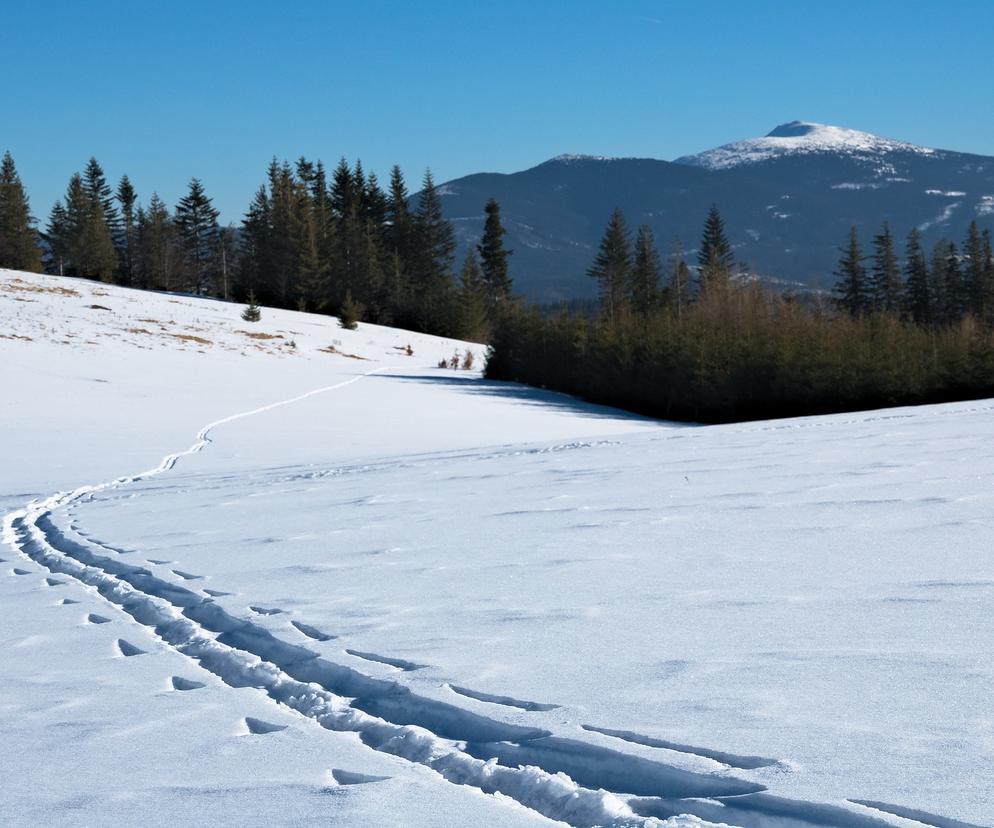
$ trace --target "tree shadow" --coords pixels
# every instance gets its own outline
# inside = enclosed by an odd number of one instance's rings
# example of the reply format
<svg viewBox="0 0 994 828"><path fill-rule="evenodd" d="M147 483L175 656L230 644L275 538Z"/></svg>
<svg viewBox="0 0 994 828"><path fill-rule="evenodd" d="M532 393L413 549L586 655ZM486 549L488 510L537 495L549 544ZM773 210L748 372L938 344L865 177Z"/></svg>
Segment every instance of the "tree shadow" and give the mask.
<svg viewBox="0 0 994 828"><path fill-rule="evenodd" d="M473 375L464 375L377 373L369 378L384 378L426 384L443 385L471 394L502 398L522 404L566 412L582 417L598 419L626 420L641 424L668 424L668 422L613 408L588 402L561 392L538 388L513 382L483 379Z"/></svg>

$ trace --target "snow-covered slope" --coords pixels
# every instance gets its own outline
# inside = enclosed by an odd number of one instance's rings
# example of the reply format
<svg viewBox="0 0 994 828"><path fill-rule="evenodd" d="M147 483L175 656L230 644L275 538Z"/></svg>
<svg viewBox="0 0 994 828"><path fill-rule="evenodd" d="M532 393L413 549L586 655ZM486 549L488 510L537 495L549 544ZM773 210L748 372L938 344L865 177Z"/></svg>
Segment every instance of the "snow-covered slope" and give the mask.
<svg viewBox="0 0 994 828"><path fill-rule="evenodd" d="M852 129L803 121L793 121L780 125L763 137L734 142L696 154L678 158L676 162L718 170L752 164L793 155L830 154L848 156L866 161L885 160L890 153L907 153L923 156L932 156L939 154L937 150L883 137Z"/></svg>
<svg viewBox="0 0 994 828"><path fill-rule="evenodd" d="M988 694L994 672L990 543L994 490L991 405L976 403L712 428L663 425L436 365L440 357L480 347L371 326L345 333L331 319L270 310L249 327L229 304L0 272L0 490L7 513L0 569L0 824L142 824L543 825L553 818L574 826L724 823L752 828L990 825L994 768Z"/></svg>

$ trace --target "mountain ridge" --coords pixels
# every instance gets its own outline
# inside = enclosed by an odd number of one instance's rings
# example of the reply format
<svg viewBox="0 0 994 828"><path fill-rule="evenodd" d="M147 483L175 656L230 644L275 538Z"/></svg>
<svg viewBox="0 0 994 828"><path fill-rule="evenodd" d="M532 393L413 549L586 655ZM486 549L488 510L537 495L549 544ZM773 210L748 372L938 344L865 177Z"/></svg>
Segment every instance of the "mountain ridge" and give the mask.
<svg viewBox="0 0 994 828"><path fill-rule="evenodd" d="M856 226L866 245L886 220L899 237L917 226L930 246L943 237L960 242L971 220L994 231L994 157L926 147L849 128L804 121L787 121L761 137L737 141L670 161L648 158L618 158L570 153L556 156L527 169L511 173L478 173L447 181L441 188L444 213L454 224L461 252L474 244L482 227L482 209L488 197L498 198L508 231L507 244L516 251L510 262L517 289L533 299L552 302L588 298L596 294L596 285L585 275L611 211L620 206L632 231L640 224L650 225L664 258L672 249L681 248L691 262L708 207L716 203L724 216L737 259L759 278L814 288L831 287L839 247L851 226Z"/></svg>

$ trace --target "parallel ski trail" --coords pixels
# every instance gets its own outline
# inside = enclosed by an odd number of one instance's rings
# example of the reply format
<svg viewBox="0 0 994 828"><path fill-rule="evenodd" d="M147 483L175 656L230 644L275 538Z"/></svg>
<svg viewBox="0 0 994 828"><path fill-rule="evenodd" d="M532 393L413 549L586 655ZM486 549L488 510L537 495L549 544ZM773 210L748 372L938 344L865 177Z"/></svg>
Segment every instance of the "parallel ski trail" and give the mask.
<svg viewBox="0 0 994 828"><path fill-rule="evenodd" d="M209 597L161 579L148 570L97 553L112 548L57 525L51 515L86 497L169 472L182 458L197 454L211 443L210 433L218 427L345 387L388 368L383 366L334 384L218 419L202 427L189 448L165 456L158 465L143 472L54 494L3 517L3 539L12 549L54 574L67 575L88 586L157 635L170 649L184 654L231 686L257 686L275 702L309 717L328 730L356 732L367 746L433 769L447 781L506 796L537 813L577 827L651 825L676 813L747 818L737 825L772 817L843 828L871 828L892 823L844 808L784 800L763 794L764 787L727 774L698 773L584 742L556 737L544 730L513 725L416 694L400 683L373 677L324 659L307 648L283 641L251 621L230 615ZM460 689L462 696L536 710L553 707ZM121 638L117 645L125 656L144 652ZM322 641L321 634L304 625L304 635ZM173 678L187 690L199 683Z"/></svg>

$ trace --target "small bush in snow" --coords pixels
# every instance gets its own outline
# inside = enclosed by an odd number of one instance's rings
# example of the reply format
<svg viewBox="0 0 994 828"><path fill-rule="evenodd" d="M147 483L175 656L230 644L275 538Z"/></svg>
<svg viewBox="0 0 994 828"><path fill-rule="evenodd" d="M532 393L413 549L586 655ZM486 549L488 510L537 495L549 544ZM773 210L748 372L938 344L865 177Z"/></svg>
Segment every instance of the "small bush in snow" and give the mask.
<svg viewBox="0 0 994 828"><path fill-rule="evenodd" d="M247 322L258 322L261 318L261 311L256 302L256 299L253 291L249 291L249 305L242 311L241 318Z"/></svg>

